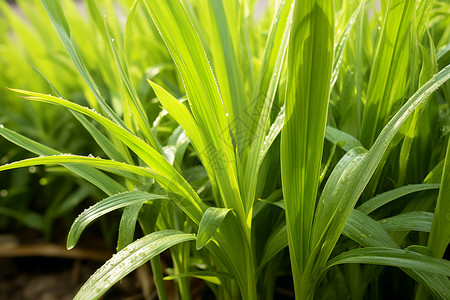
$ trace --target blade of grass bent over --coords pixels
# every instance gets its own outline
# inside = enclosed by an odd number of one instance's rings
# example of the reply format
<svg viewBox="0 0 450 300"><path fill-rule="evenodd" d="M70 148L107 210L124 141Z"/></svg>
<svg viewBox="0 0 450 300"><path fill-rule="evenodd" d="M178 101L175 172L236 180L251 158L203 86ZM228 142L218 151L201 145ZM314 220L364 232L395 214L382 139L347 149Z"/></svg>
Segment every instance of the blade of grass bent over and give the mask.
<svg viewBox="0 0 450 300"><path fill-rule="evenodd" d="M92 222L98 218L110 212L121 208L139 203L141 204L147 201L151 201L151 200L167 198L167 196L162 195L158 195L137 191L130 191L132 192L127 192L116 194L110 197L103 199L81 213L73 223L69 232L67 240L67 248L70 250L75 246L85 228Z"/></svg>
<svg viewBox="0 0 450 300"><path fill-rule="evenodd" d="M84 166L68 165L61 164L69 170L80 176L90 182L103 191L108 195L112 195L117 193L126 191L125 187L110 177L98 170L87 165ZM47 155L48 156L61 154L60 152L23 136L9 129L0 126L0 135L23 148L31 152L41 156Z"/></svg>
<svg viewBox="0 0 450 300"><path fill-rule="evenodd" d="M179 243L195 240L195 235L173 230L163 230L147 235L129 245L117 253L92 275L89 279L81 288L74 299L97 299L117 282L131 272L165 250Z"/></svg>
<svg viewBox="0 0 450 300"><path fill-rule="evenodd" d="M130 132L94 111L87 108L63 99L42 94L19 90L14 91L30 96L24 98L27 99L60 105L82 113L92 118L108 129L112 134L118 138L132 150L152 169L166 180L166 188L170 186L183 195L183 202L182 208L193 221L197 223L200 222L201 216L205 206L201 201L196 193L186 181L160 153ZM187 200L190 204L184 202Z"/></svg>

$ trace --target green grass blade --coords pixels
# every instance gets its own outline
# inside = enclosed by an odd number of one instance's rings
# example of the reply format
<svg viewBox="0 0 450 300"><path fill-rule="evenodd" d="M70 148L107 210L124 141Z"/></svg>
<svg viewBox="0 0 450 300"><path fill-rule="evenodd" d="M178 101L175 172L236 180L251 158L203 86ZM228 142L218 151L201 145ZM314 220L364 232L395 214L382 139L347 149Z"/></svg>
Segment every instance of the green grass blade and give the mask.
<svg viewBox="0 0 450 300"><path fill-rule="evenodd" d="M121 217L118 234L118 240L116 250L119 251L128 245L133 242L136 225L138 218L139 213L143 203L135 203L137 204L132 204L125 207Z"/></svg>
<svg viewBox="0 0 450 300"><path fill-rule="evenodd" d="M120 152L117 146L106 136L97 128L82 115L78 113L73 112L73 114L77 119L86 129L109 158L121 162L132 163L132 159L127 150L125 155L121 152Z"/></svg>
<svg viewBox="0 0 450 300"><path fill-rule="evenodd" d="M392 113L392 109L396 106L398 101L402 102L407 90L406 79L408 78L409 66L408 62L410 49L409 44L409 37L413 28L412 19L417 1L391 0L389 4L384 21L381 34L371 72L370 77L365 108L361 127L360 140L367 149L372 145L379 133L388 121Z"/></svg>
<svg viewBox="0 0 450 300"><path fill-rule="evenodd" d="M365 214L357 210L353 210L349 218L343 231L343 234L366 247L382 247L399 249L399 247L392 238L380 224ZM413 270L402 268L402 270L418 282L422 283L435 297L442 299L446 299L446 295L450 289L450 280L445 276L422 271Z"/></svg>
<svg viewBox="0 0 450 300"><path fill-rule="evenodd" d="M148 168L135 166L119 162L90 157L79 156L75 155L65 154L63 155L47 156L28 159L0 166L0 171L43 164L59 164L73 166L79 165L88 166L96 168L122 176L127 173L155 179L164 188L168 191L170 191L170 197L187 215L191 217L193 221L199 223L200 219L194 219L197 213L196 209L188 199L189 195L180 183L174 180L173 177L166 177ZM134 179L132 175L130 179Z"/></svg>
<svg viewBox="0 0 450 300"><path fill-rule="evenodd" d="M171 275L164 277L164 280L174 280L179 278L186 277L198 278L216 285L221 285L222 283L221 278L234 279L232 275L228 273L220 272L198 271L193 271L195 272L182 273L184 274Z"/></svg>
<svg viewBox="0 0 450 300"><path fill-rule="evenodd" d="M131 158L127 150L125 155L121 153L113 143L99 130L94 126L82 115L72 111L71 112L86 129L92 136L105 153L112 159L119 161L130 163L131 162ZM34 71L38 73L48 84L57 97L62 97L58 90L54 86L47 77L38 70L33 67ZM127 159L124 157L127 156Z"/></svg>
<svg viewBox="0 0 450 300"><path fill-rule="evenodd" d="M346 263L359 263L376 264L407 268L420 271L430 272L446 276L450 276L450 262L446 260L431 257L415 252L406 250L372 247L370 248L354 249L340 254L332 259L327 263L326 268L329 268L335 265Z"/></svg>
<svg viewBox="0 0 450 300"><path fill-rule="evenodd" d="M330 126L327 126L326 129L325 134L325 138L332 143L338 145L345 151L348 151L356 147L362 147L362 144L355 138L351 135L345 132Z"/></svg>
<svg viewBox="0 0 450 300"><path fill-rule="evenodd" d="M266 128L270 119L270 115L275 97L275 95L281 75L289 39L293 9L290 10L289 1L284 3L285 7L280 6L279 8L290 12L287 17L283 12L283 16L287 20L277 54L275 63L272 70L270 70L272 75L267 86L263 86L257 85L258 92L262 93L263 97L256 97L254 101L256 101L260 98L264 99L261 110L252 112L252 117L257 120L249 120L247 123L257 122L255 131L250 133L251 137L250 148L247 162L245 168L245 172L243 184L245 207L246 213L250 216L252 211L257 185L258 174L261 163L272 142L270 139L275 138L281 128L284 115L284 107L281 107L279 114L269 130L268 140L266 134ZM284 19L277 21L284 22ZM259 118L254 116L259 114ZM283 29L282 25L279 29Z"/></svg>
<svg viewBox="0 0 450 300"><path fill-rule="evenodd" d="M223 102L232 101L221 97L216 80L198 35L190 21L182 4L178 1L170 1L166 0L157 2L151 1L144 1L146 6L168 49L181 75L194 118L206 140L206 148L199 151L206 151L212 160L210 164L214 164L213 169L221 195L221 199L226 207L233 207L243 226L247 222L237 180L236 159L229 129L229 121L225 110L226 106Z"/></svg>
<svg viewBox="0 0 450 300"><path fill-rule="evenodd" d="M286 96L286 116L281 138L281 163L283 190L285 200L288 237L296 297L306 300L310 291L305 284L310 278L302 278L310 252L310 243L313 220L319 182L322 151L324 141L333 55L334 31L334 14L332 1L309 1L295 2L288 52L288 80Z"/></svg>
<svg viewBox="0 0 450 300"><path fill-rule="evenodd" d="M370 213L386 204L387 204L406 195L417 192L435 189L439 189L440 184L417 184L413 185L409 185L400 187L380 194L368 200L356 208L366 214L370 214Z"/></svg>
<svg viewBox="0 0 450 300"><path fill-rule="evenodd" d="M200 222L197 235L196 248L198 251L205 246L218 229L222 223L224 219L231 210L232 209L223 208L209 207L205 212Z"/></svg>
<svg viewBox="0 0 450 300"><path fill-rule="evenodd" d="M87 282L82 287L74 298L79 300L86 299L97 299L102 295L117 282L131 272L165 250L177 244L189 241L195 240L195 235L173 230L165 230L150 234L132 243L116 254L91 276Z"/></svg>
<svg viewBox="0 0 450 300"><path fill-rule="evenodd" d="M320 235L326 236L327 243L321 249L321 262L315 266L320 269L319 265L324 264L328 258L356 202L375 171L390 143L403 124L414 111L414 109L423 105L431 94L450 78L450 65L441 70L438 74L420 88L395 115L388 123L380 134L372 147L357 163L354 169L341 178L342 173L337 172L335 176L331 175L324 189L323 195L325 201L319 201L317 212L317 219L315 219L315 235L316 239ZM343 204L339 206L340 212L336 214L333 213L333 220L328 219L330 216L321 215L320 211L330 211L332 207L336 207L336 196L341 198L338 202ZM322 232L317 228L331 230L328 233ZM327 227L323 227L324 222L330 225ZM330 193L336 188L336 194ZM330 203L331 207L327 208ZM317 272L321 272L317 268Z"/></svg>
<svg viewBox="0 0 450 300"><path fill-rule="evenodd" d="M249 115L247 123L248 128L246 140L251 141L255 132L262 129L257 127L260 123L266 130L266 123L260 121L260 112L263 107L266 100L275 90L273 84L279 81L275 80L281 73L280 66L275 66L282 56L284 56L287 48L288 37L290 30L291 19L288 18L292 10L292 0L280 2L270 28L269 34L264 49L262 60L252 98L246 109Z"/></svg>
<svg viewBox="0 0 450 300"><path fill-rule="evenodd" d="M199 21L203 22L203 33L209 37L208 49L211 55L211 60L215 75L223 100L224 107L228 115L228 120L230 125L230 129L233 133L234 138L237 148L241 149L243 145L243 137L241 133L245 131L245 109L249 101L244 92L244 86L241 71L238 66L239 48L233 40L232 32L234 28L239 26L230 22L230 15L226 12L225 8L227 1L216 1L202 0L197 4L210 13L202 15Z"/></svg>
<svg viewBox="0 0 450 300"><path fill-rule="evenodd" d="M358 16L359 12L361 8L364 4L365 0L362 0L347 23L344 29L335 46L333 63L330 89L332 89L338 77L342 62L345 46L350 35L351 30Z"/></svg>
<svg viewBox="0 0 450 300"><path fill-rule="evenodd" d="M272 124L264 140L262 148L259 155L257 164L258 168L260 167L268 151L278 135L281 131L283 127L284 123L285 115L285 110L284 106L282 106L276 118Z"/></svg>
<svg viewBox="0 0 450 300"><path fill-rule="evenodd" d="M436 56L436 60L438 60L440 59L448 53L450 52L450 43L447 44L441 47L437 50Z"/></svg>
<svg viewBox="0 0 450 300"><path fill-rule="evenodd" d="M62 8L59 1L49 0L42 0L43 3L59 35L62 42L80 74L87 84L102 108L113 121L122 126L125 127L123 122L111 108L101 94L96 84L89 73L82 59L76 42L72 40L71 32Z"/></svg>
<svg viewBox="0 0 450 300"><path fill-rule="evenodd" d="M354 176L362 159L367 156L367 150L361 147L354 148L345 154L334 168L323 190L317 206L313 230L312 244L315 246L322 242L325 239L327 230L330 228L334 218L341 218L346 208L347 194L346 188L349 183L347 178ZM341 226L345 225L345 221L341 221Z"/></svg>
<svg viewBox="0 0 450 300"><path fill-rule="evenodd" d="M441 185L435 210L428 245L435 257L443 257L445 251L450 241L450 167L450 141L449 139L444 165L444 169L441 181Z"/></svg>
<svg viewBox="0 0 450 300"><path fill-rule="evenodd" d="M181 75L194 118L206 140L206 148L199 151L207 151L212 159L211 163L215 164L214 169L217 183L220 187L222 199L226 207L233 207L243 225L246 221L245 214L237 180L236 160L229 128L229 121L225 111L226 107L224 103L232 100L222 98L214 75L202 45L201 41L180 1L161 1L157 2L144 0L144 2L170 53Z"/></svg>
<svg viewBox="0 0 450 300"><path fill-rule="evenodd" d="M161 87L155 83L148 81L162 105L167 111L185 131L201 160L208 174L214 174L212 169L211 162L212 158L209 157L209 152L205 151L207 143L206 139L201 133L201 131L188 109L174 97ZM214 176L210 176L210 180L212 181L212 185L215 186L215 180Z"/></svg>
<svg viewBox="0 0 450 300"><path fill-rule="evenodd" d="M89 166L64 165L66 168L90 182L107 194L112 195L117 193L126 191L125 187L110 177L98 170ZM0 135L21 147L31 152L41 156L49 156L62 154L60 152L23 136L15 132L4 127L0 126Z"/></svg>
<svg viewBox="0 0 450 300"><path fill-rule="evenodd" d="M388 231L415 231L430 232L433 217L433 213L422 211L417 211L411 212L404 213L391 217L379 220L378 222Z"/></svg>
<svg viewBox="0 0 450 300"><path fill-rule="evenodd" d="M148 143L154 148L161 152L161 147L153 133L149 122L148 117L140 100L133 84L132 83L129 72L128 64L125 57L120 49L117 44L119 44L115 40L110 34L105 18L105 28L109 43L111 49L120 75L122 86L127 96L132 101L127 103L130 107L131 112L133 116L133 120L138 124L138 132L142 133L143 136Z"/></svg>
<svg viewBox="0 0 450 300"><path fill-rule="evenodd" d="M89 208L79 215L72 225L68 235L67 244L67 248L70 250L75 246L84 230L91 222L104 215L117 209L126 207L131 205L140 204L157 199L162 199L167 198L167 196L154 194L138 191L132 191L114 195L104 199Z"/></svg>
<svg viewBox="0 0 450 300"><path fill-rule="evenodd" d="M386 230L377 222L362 212L357 210L353 210L343 230L343 234L348 237L360 244L366 247L378 247L399 248L399 247L392 238Z"/></svg>
<svg viewBox="0 0 450 300"><path fill-rule="evenodd" d="M270 260L272 258L278 253L288 246L287 228L288 227L284 226L271 235L268 240L263 253L260 264L259 264L257 272L259 273L262 269Z"/></svg>
<svg viewBox="0 0 450 300"><path fill-rule="evenodd" d="M79 112L92 118L108 129L110 133L119 139L133 151L152 169L161 176L166 181L165 186L171 186L186 200L190 202L190 205L183 205L187 214L197 223L200 221L204 205L201 201L196 193L186 181L162 155L149 145L128 131L94 111L64 99L42 94L18 90L13 91L30 96L24 98L27 99L60 105L73 110Z"/></svg>

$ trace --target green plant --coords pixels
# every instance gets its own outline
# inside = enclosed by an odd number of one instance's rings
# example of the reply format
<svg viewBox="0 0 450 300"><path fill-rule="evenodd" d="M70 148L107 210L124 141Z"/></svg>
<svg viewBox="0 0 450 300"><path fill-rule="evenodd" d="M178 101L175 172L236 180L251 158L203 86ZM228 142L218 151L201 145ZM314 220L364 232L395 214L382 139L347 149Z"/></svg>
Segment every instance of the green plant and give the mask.
<svg viewBox="0 0 450 300"><path fill-rule="evenodd" d="M0 171L39 164L50 165L59 164L94 184L109 196L82 213L72 225L67 243L69 249L75 246L82 232L90 222L114 210L123 208L116 255L94 274L77 294L77 299L95 299L134 269L150 260L159 297L166 298L158 255L169 247L174 263L173 273L165 279L176 279L180 298L190 299L189 277L197 277L206 281L217 298L273 299L278 273L291 272L297 299L327 298L362 299L383 269L380 265L396 266L420 284L415 297L426 300L428 293L439 299L448 298L450 263L442 258L449 242L447 197L449 176L448 132L439 133L448 120L450 64L439 69L438 61L447 55L449 28L441 27L431 16L449 7L446 3L437 1L340 1L320 0L271 2L260 22L253 15L254 1L127 1L130 8L124 32L108 17L102 22L99 12L102 5L89 2L88 7L103 40L110 50L101 70L115 75L121 97L107 97L87 65L94 60L80 50L59 1L43 0L44 5L72 61L94 97L88 98L92 110L62 97L15 89L25 99L57 105L69 109L89 132L108 158L62 154L2 126L0 135L41 156L1 166ZM149 116L148 98L139 93L130 66L136 56L129 45L133 21L159 33L178 71L150 79L149 83L163 108L158 115ZM145 236L133 242L137 222ZM430 232L428 243L425 234L408 235L410 231ZM262 32L270 19L271 23L266 39ZM155 38L155 48L160 50L162 43ZM426 163L418 163L424 156L429 157ZM442 50L436 53L436 39ZM152 22L146 25L146 12ZM102 126L101 130L85 117Z"/></svg>

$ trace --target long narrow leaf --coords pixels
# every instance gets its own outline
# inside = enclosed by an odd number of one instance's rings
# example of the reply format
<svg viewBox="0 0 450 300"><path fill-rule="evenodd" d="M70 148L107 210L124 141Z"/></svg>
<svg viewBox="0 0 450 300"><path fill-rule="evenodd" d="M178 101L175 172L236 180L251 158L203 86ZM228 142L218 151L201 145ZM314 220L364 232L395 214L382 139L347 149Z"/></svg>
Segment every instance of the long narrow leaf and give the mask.
<svg viewBox="0 0 450 300"><path fill-rule="evenodd" d="M350 250L339 255L329 261L326 266L326 269L338 264L349 263L357 263L378 264L412 269L450 276L450 262L446 260L431 257L415 252L406 250L382 248L372 247L374 248L366 248Z"/></svg>
<svg viewBox="0 0 450 300"><path fill-rule="evenodd" d="M285 120L281 138L281 163L283 190L285 200L288 237L296 297L301 298L306 298L310 291L302 280L307 280L308 275L303 277L310 252L310 243L314 212L316 204L320 173L320 169L324 139L328 105L334 38L334 14L332 1L325 0L321 1L295 1L288 53L288 79L286 95Z"/></svg>
<svg viewBox="0 0 450 300"><path fill-rule="evenodd" d="M104 215L117 209L137 204L143 204L144 202L153 200L167 198L166 196L137 191L132 191L114 195L110 197L106 198L92 206L79 215L72 225L71 229L70 229L67 241L67 248L72 249L76 244L83 231L91 222Z"/></svg>
<svg viewBox="0 0 450 300"><path fill-rule="evenodd" d="M195 240L195 235L173 230L165 230L150 234L134 242L116 254L91 276L87 282L82 287L73 299L97 299L102 295L117 282L131 272L165 250L177 244L189 241Z"/></svg>

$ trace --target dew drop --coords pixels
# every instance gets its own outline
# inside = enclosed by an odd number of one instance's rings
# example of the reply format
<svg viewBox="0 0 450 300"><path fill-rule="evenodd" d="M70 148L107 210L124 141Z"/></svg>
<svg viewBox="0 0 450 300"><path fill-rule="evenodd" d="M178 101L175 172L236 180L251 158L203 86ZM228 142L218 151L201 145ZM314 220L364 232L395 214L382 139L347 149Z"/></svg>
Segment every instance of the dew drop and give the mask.
<svg viewBox="0 0 450 300"><path fill-rule="evenodd" d="M5 189L4 189L0 191L0 196L2 197L6 197L8 195L8 191Z"/></svg>
<svg viewBox="0 0 450 300"><path fill-rule="evenodd" d="M113 43L115 41L113 37L111 40Z"/></svg>
<svg viewBox="0 0 450 300"><path fill-rule="evenodd" d="M4 128L4 125L2 124L0 124L0 128Z"/></svg>

